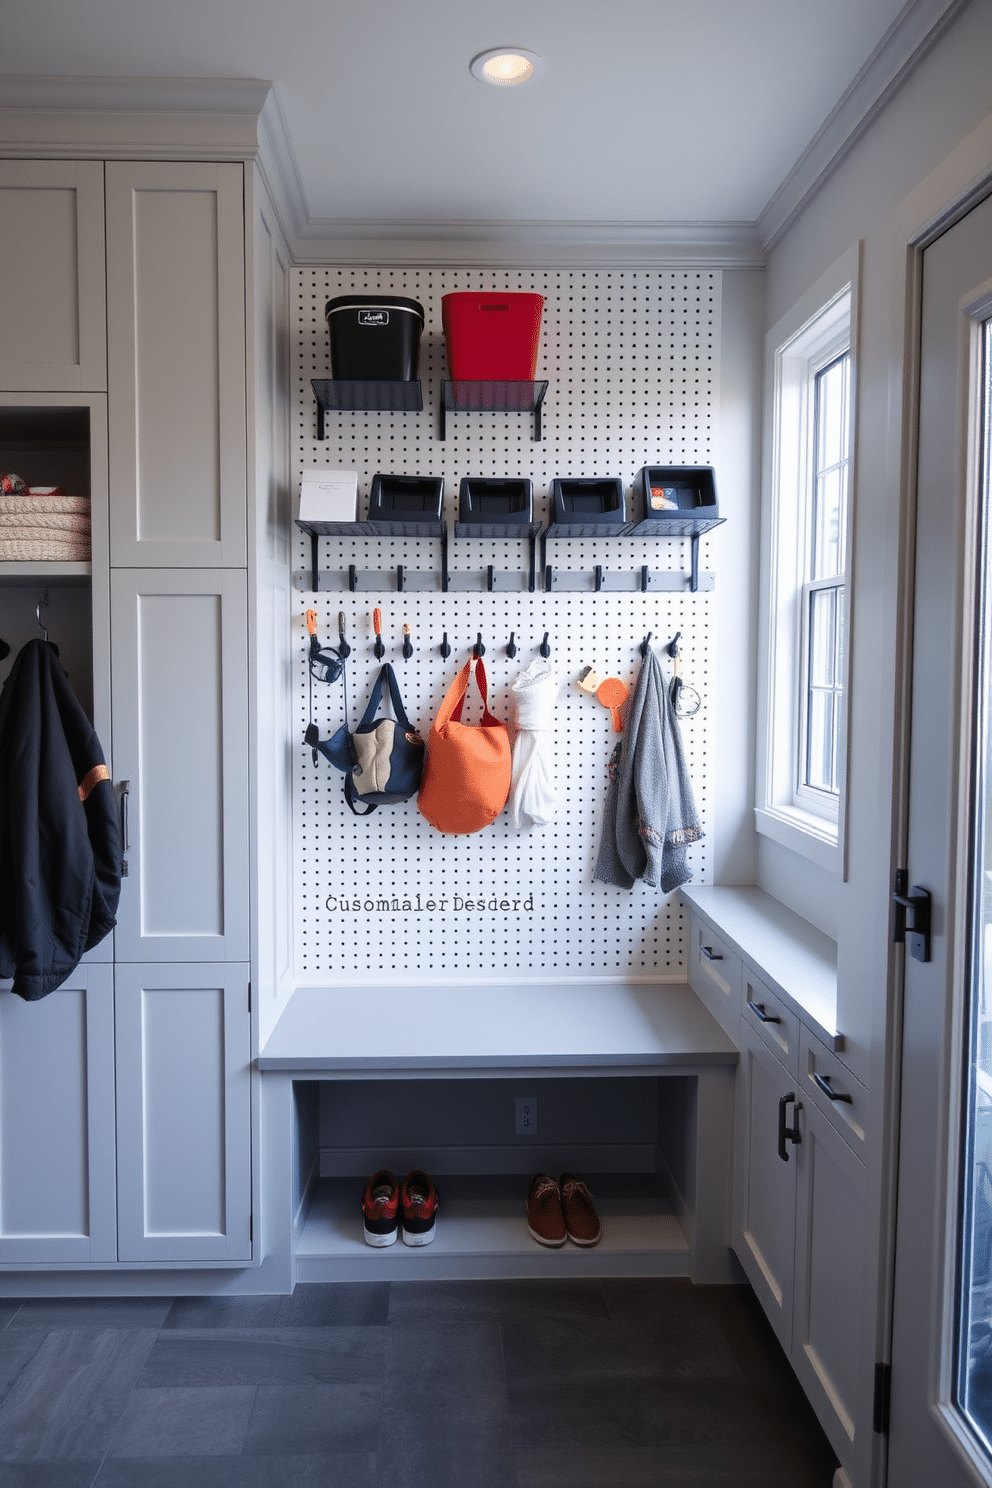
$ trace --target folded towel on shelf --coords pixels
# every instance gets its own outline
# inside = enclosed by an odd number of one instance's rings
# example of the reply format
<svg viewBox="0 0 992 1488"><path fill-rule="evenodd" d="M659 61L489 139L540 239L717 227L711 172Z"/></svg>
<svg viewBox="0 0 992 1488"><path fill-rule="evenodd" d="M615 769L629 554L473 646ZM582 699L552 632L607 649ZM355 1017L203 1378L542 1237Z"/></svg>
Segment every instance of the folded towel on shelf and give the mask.
<svg viewBox="0 0 992 1488"><path fill-rule="evenodd" d="M24 519L13 520L0 518L0 536L25 540L42 540L48 537L63 541L79 537L90 537L91 526L89 517L55 515L49 518L34 522Z"/></svg>
<svg viewBox="0 0 992 1488"><path fill-rule="evenodd" d="M8 521L22 518L34 522L56 515L68 515L89 516L91 505L89 497L72 496L62 493L51 495L12 495L0 494L0 523L5 525Z"/></svg>
<svg viewBox="0 0 992 1488"><path fill-rule="evenodd" d="M45 535L26 538L18 533L7 535L5 527L0 526L0 562L72 562L91 561L91 541L89 533Z"/></svg>

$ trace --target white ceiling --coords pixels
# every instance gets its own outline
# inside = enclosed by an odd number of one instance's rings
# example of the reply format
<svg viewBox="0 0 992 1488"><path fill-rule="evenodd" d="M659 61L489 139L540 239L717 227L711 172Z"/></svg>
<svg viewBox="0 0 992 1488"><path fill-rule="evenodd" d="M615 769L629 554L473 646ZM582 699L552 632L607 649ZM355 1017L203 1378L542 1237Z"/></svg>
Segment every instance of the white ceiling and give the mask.
<svg viewBox="0 0 992 1488"><path fill-rule="evenodd" d="M893 37L910 30L913 50L952 3L947 0L729 0L273 0L0 0L0 71L7 76L271 79L288 140L303 216L312 223L575 223L755 223L870 58L893 48ZM543 55L548 69L541 82L516 90L490 88L472 79L468 63L479 50L506 43L527 46Z"/></svg>

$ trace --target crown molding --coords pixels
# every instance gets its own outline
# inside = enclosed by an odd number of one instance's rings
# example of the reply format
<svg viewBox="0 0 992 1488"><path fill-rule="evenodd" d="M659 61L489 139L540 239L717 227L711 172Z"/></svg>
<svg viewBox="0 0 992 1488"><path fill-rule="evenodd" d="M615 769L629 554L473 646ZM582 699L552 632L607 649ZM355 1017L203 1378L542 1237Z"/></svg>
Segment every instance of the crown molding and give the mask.
<svg viewBox="0 0 992 1488"><path fill-rule="evenodd" d="M309 222L303 232L290 240L295 264L365 264L384 267L413 266L504 268L652 268L670 266L701 268L764 268L765 254L753 223L671 223L600 221L373 220L343 219Z"/></svg>
<svg viewBox="0 0 992 1488"><path fill-rule="evenodd" d="M915 67L969 0L910 0L759 215L757 229L764 250L771 249Z"/></svg>
<svg viewBox="0 0 992 1488"><path fill-rule="evenodd" d="M250 158L257 153L259 120L273 87L270 82L257 79L191 79L25 76L0 76L0 145L7 156L98 158L111 153L119 157L166 158L181 149L187 159L227 157Z"/></svg>

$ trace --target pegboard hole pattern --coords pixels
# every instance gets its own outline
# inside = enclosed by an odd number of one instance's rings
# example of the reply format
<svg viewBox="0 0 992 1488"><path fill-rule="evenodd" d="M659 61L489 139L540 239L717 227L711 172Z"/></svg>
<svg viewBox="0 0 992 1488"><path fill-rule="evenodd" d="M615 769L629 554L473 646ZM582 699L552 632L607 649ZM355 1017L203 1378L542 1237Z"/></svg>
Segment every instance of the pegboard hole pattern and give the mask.
<svg viewBox="0 0 992 1488"><path fill-rule="evenodd" d="M381 593L300 593L292 648L299 747L294 781L296 977L304 982L523 980L613 977L683 980L685 972L685 926L677 894L669 899L639 883L629 892L592 882L615 737L609 711L574 685L584 664L633 685L648 630L668 672L663 645L681 630L684 675L704 697L701 711L681 724L683 741L706 836L689 850L694 882L708 882L710 847L707 735L711 605L707 593L395 592L394 565L438 569L436 540L323 539L320 568L382 570ZM711 464L717 424L720 273L706 271L519 271L335 268L294 270L294 481L307 466L358 470L363 517L374 473L444 476L446 517L454 521L461 476L524 476L534 479L536 516L546 514L549 483L556 476L621 476L628 487L641 464ZM348 665L349 723L356 726L380 665L373 656L372 608L381 608L386 657L395 666L408 716L426 737L446 689L481 631L496 714L507 717L509 683L537 653L545 630L560 681L553 732L560 808L552 825L524 833L511 832L505 816L481 833L457 838L439 834L422 819L414 801L356 819L343 799L342 776L321 757L315 767L301 739L311 714L325 738L343 722L342 685L310 684L304 612L315 606L321 639L332 642L341 610L353 650ZM549 379L541 443L526 414L449 414L447 440L437 440L438 385L446 374L440 295L462 289L539 292L546 298L536 376ZM318 442L311 378L330 375L324 303L338 294L400 294L420 300L427 317L420 358L424 413L327 413L325 441ZM689 569L688 541L607 539L548 543L548 561L563 569ZM455 568L525 568L526 543L458 539L451 542L450 561ZM721 529L699 544L702 569L719 557ZM296 569L310 570L309 540L297 534ZM404 622L411 626L414 656L401 654ZM447 662L438 653L444 631L453 649ZM518 650L513 660L504 653L512 631ZM466 720L480 714L473 692Z"/></svg>

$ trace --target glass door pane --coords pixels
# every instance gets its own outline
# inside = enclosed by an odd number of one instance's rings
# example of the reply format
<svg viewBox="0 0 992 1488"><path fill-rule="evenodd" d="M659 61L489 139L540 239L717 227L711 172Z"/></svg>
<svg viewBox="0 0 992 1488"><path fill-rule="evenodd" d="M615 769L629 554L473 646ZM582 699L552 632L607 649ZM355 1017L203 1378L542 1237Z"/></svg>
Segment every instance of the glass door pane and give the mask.
<svg viewBox="0 0 992 1488"><path fill-rule="evenodd" d="M992 556L989 538L992 453L992 322L984 323L981 388L982 422L979 517L981 528L977 596L972 763L972 833L970 882L969 983L966 1040L963 1190L961 1200L960 1288L957 1401L988 1450L992 1450L992 787L992 614Z"/></svg>

